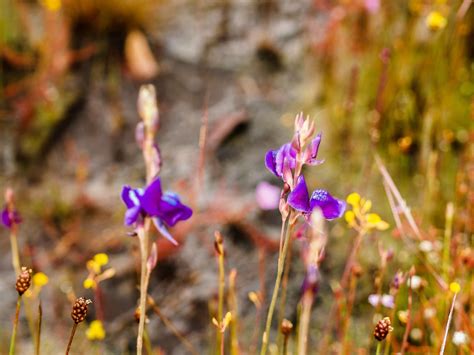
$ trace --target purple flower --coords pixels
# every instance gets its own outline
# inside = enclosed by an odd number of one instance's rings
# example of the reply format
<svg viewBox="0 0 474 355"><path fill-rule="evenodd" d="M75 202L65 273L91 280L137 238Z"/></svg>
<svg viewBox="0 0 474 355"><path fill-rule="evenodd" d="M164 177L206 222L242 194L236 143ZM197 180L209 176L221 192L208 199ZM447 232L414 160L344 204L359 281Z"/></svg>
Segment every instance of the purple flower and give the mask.
<svg viewBox="0 0 474 355"><path fill-rule="evenodd" d="M273 173L275 176L280 178L287 182L287 174L291 173L291 169L295 169L297 162L298 152L301 148L296 149L293 143L286 143L278 149L267 151L265 159L265 164L269 171ZM314 165L322 164L323 160L316 160L321 140L321 134L318 134L307 146L300 156L301 164Z"/></svg>
<svg viewBox="0 0 474 355"><path fill-rule="evenodd" d="M394 297L391 295L386 294L382 295L375 294L371 294L368 298L368 302L374 307L376 307L380 304L387 308L389 308L393 309L395 306L394 301Z"/></svg>
<svg viewBox="0 0 474 355"><path fill-rule="evenodd" d="M21 217L19 213L15 210L11 211L9 211L8 207L6 207L2 210L1 214L1 218L2 222L5 227L10 228L15 224L18 224L22 222Z"/></svg>
<svg viewBox="0 0 474 355"><path fill-rule="evenodd" d="M173 226L180 221L189 219L192 214L192 210L187 206L182 204L177 194L169 192L162 193L160 178L156 178L146 189L139 188L133 189L129 186L124 186L122 190L122 199L127 207L125 215L125 224L129 226L141 221L146 216L152 217L154 224L161 233L174 244L178 244L167 231L167 226Z"/></svg>
<svg viewBox="0 0 474 355"><path fill-rule="evenodd" d="M278 150L271 150L267 152L265 159L265 164L268 169L277 177L284 179L284 173L296 167L296 157L297 153L296 149L289 143L282 145Z"/></svg>
<svg viewBox="0 0 474 355"><path fill-rule="evenodd" d="M280 188L279 188L264 181L259 183L256 188L256 201L259 207L264 210L269 210L278 209L279 205L281 193Z"/></svg>
<svg viewBox="0 0 474 355"><path fill-rule="evenodd" d="M335 198L325 190L319 189L313 191L313 192L310 198L304 176L301 175L298 179L297 185L289 195L287 200L290 206L296 210L302 212L307 215L310 215L315 208L320 208L325 219L329 220L341 217L345 209L346 205L344 201Z"/></svg>

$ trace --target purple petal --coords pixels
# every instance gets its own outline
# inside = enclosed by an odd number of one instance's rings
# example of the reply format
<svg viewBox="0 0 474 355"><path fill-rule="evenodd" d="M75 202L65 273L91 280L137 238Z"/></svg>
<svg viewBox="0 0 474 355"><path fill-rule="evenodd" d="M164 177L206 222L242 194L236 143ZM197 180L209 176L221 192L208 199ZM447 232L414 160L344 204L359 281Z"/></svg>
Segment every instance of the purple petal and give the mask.
<svg viewBox="0 0 474 355"><path fill-rule="evenodd" d="M166 192L162 197L159 205L158 212L156 215L158 217L165 223L169 226L174 226L177 222L182 220L186 220L190 218L192 214L192 210L187 206L181 203L178 195L170 192Z"/></svg>
<svg viewBox="0 0 474 355"><path fill-rule="evenodd" d="M294 169L296 165L296 150L292 147L290 143L287 143L280 148L277 152L275 158L275 169L278 177L283 177L284 172L285 162L288 164L289 168Z"/></svg>
<svg viewBox="0 0 474 355"><path fill-rule="evenodd" d="M318 206L321 210L324 217L329 220L341 217L344 212L346 205L344 201L335 198L329 194L326 190L319 189L314 191L311 197L310 206L312 210Z"/></svg>
<svg viewBox="0 0 474 355"><path fill-rule="evenodd" d="M127 210L125 214L125 218L124 221L125 225L129 226L137 222L141 210L140 206L135 206L128 209Z"/></svg>
<svg viewBox="0 0 474 355"><path fill-rule="evenodd" d="M392 295L384 294L381 299L381 302L384 307L393 309L395 306L394 302L394 298Z"/></svg>
<svg viewBox="0 0 474 355"><path fill-rule="evenodd" d="M1 215L2 222L6 228L11 228L12 224L12 222L10 218L8 209L6 207L4 210L3 208Z"/></svg>
<svg viewBox="0 0 474 355"><path fill-rule="evenodd" d="M368 301L373 307L377 307L380 302L380 295L376 294L372 294L368 296Z"/></svg>
<svg viewBox="0 0 474 355"><path fill-rule="evenodd" d="M287 202L288 202L290 206L299 211L307 213L311 211L309 200L309 194L305 180L302 174L298 179L297 185L295 187L288 196Z"/></svg>
<svg viewBox="0 0 474 355"><path fill-rule="evenodd" d="M272 210L278 208L280 200L281 193L280 188L270 184L267 182L260 182L256 188L256 201L259 207L264 210Z"/></svg>
<svg viewBox="0 0 474 355"><path fill-rule="evenodd" d="M277 173L276 168L276 164L275 160L276 156L278 150L271 150L267 152L265 158L265 164L268 170L274 174L275 176L280 177Z"/></svg>
<svg viewBox="0 0 474 355"><path fill-rule="evenodd" d="M2 210L1 214L1 218L2 222L6 228L11 228L13 224L17 224L21 223L22 220L20 214L15 210L11 212L9 211L7 207L6 207Z"/></svg>
<svg viewBox="0 0 474 355"><path fill-rule="evenodd" d="M160 206L159 208L161 197L162 199L162 194L161 183L159 178L157 178L147 187L143 195L144 196L139 197L141 206L146 212L149 216L157 216L160 211Z"/></svg>
<svg viewBox="0 0 474 355"><path fill-rule="evenodd" d="M123 186L122 190L121 197L128 209L137 205L133 200L131 197L131 193L133 193L133 189L130 186L126 185L127 186Z"/></svg>
<svg viewBox="0 0 474 355"><path fill-rule="evenodd" d="M172 236L169 232L164 224L160 219L155 217L155 218L152 219L154 223L155 226L160 233L173 244L177 246L179 244L178 243Z"/></svg>

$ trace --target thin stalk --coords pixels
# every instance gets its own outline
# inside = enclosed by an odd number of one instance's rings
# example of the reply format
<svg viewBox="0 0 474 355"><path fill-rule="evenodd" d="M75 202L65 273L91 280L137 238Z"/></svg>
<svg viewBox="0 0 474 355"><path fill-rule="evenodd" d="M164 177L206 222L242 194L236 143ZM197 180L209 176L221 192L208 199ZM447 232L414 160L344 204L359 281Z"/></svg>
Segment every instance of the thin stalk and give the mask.
<svg viewBox="0 0 474 355"><path fill-rule="evenodd" d="M147 288L148 288L149 273L147 270L148 248L148 230L147 225L149 225L149 219L147 218L143 227L139 228L138 234L140 243L141 264L140 281L140 302L139 306L140 312L139 325L137 339L137 355L141 355L143 346L143 337L145 325L146 311Z"/></svg>
<svg viewBox="0 0 474 355"><path fill-rule="evenodd" d="M15 352L15 344L17 329L19 316L21 304L21 296L19 295L17 300L16 307L15 317L14 320L12 334L11 338L9 351L9 355L13 355Z"/></svg>
<svg viewBox="0 0 474 355"><path fill-rule="evenodd" d="M235 286L236 288L236 281L237 271L234 269L232 269L229 275L229 294L228 301L230 310L232 315L232 319L230 325L230 335L231 355L239 355L238 329L238 311L236 291Z"/></svg>
<svg viewBox="0 0 474 355"><path fill-rule="evenodd" d="M153 354L150 338L148 333L146 329L144 329L144 331L143 335L145 347L147 354L151 355L152 354Z"/></svg>
<svg viewBox="0 0 474 355"><path fill-rule="evenodd" d="M448 276L450 261L451 242L452 232L453 220L454 210L453 203L451 202L447 204L445 218L446 218L445 225L444 237L443 248L443 264L442 262L443 277L446 281L450 278Z"/></svg>
<svg viewBox="0 0 474 355"><path fill-rule="evenodd" d="M282 251L279 255L278 259L277 274L271 301L267 317L265 329L262 339L262 346L260 354L265 355L267 350L272 320L275 307L278 296L278 293L284 269L284 266L289 244L290 236L292 213L290 212L286 229L283 247Z"/></svg>
<svg viewBox="0 0 474 355"><path fill-rule="evenodd" d="M42 305L41 300L39 300L38 311L38 317L37 330L37 334L35 354L38 355L40 354L41 333L42 323Z"/></svg>
<svg viewBox="0 0 474 355"><path fill-rule="evenodd" d="M408 306L407 323L403 339L401 350L401 355L404 355L408 346L408 337L410 332L411 324L412 301L412 276L410 276L409 290L408 297Z"/></svg>
<svg viewBox="0 0 474 355"><path fill-rule="evenodd" d="M346 311L345 318L342 335L344 336L343 345L344 353L349 353L350 344L349 343L349 330L351 322L351 317L355 298L357 282L357 278L351 273L350 280L350 286L348 298L346 306Z"/></svg>
<svg viewBox="0 0 474 355"><path fill-rule="evenodd" d="M10 234L11 251L12 255L12 264L14 268L16 275L20 275L20 267L19 252L17 238L16 230L16 226L12 226L12 231Z"/></svg>
<svg viewBox="0 0 474 355"><path fill-rule="evenodd" d="M457 293L455 293L453 297L453 298L449 314L447 322L444 336L442 345L440 351L439 355L443 355L445 350L447 339L449 332L450 325L454 311L455 301L456 301Z"/></svg>
<svg viewBox="0 0 474 355"><path fill-rule="evenodd" d="M308 335L311 312L314 297L313 292L310 290L303 295L302 302L301 316L299 324L298 337L298 354L303 355L307 354Z"/></svg>
<svg viewBox="0 0 474 355"><path fill-rule="evenodd" d="M381 353L381 346L382 342L380 341L379 340L377 346L376 351L376 355L380 355Z"/></svg>
<svg viewBox="0 0 474 355"><path fill-rule="evenodd" d="M221 322L223 318L224 299L225 285L225 276L224 253L224 249L221 235L219 241L216 235L216 240L218 251L218 261L219 275L218 298L218 308L217 319ZM216 341L217 347L220 347L223 342L223 334L218 328L216 336Z"/></svg>
<svg viewBox="0 0 474 355"><path fill-rule="evenodd" d="M77 327L77 323L74 322L74 323L70 336L66 351L66 355L68 355L71 348L72 343Z"/></svg>

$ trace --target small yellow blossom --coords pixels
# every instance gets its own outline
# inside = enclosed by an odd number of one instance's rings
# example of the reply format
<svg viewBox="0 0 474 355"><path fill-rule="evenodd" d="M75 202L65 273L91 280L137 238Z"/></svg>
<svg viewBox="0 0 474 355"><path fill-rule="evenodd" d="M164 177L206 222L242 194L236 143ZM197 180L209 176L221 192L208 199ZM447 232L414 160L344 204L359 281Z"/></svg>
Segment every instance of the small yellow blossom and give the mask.
<svg viewBox="0 0 474 355"><path fill-rule="evenodd" d="M99 274L101 270L101 265L94 260L90 260L88 261L87 261L86 265L88 269L96 274Z"/></svg>
<svg viewBox="0 0 474 355"><path fill-rule="evenodd" d="M389 228L389 224L381 219L379 215L375 213L368 213L372 207L372 202L363 198L357 193L353 192L348 196L346 200L348 204L352 206L352 210L347 211L345 214L345 219L349 226L359 231L367 232L374 229L381 230L385 230Z"/></svg>
<svg viewBox="0 0 474 355"><path fill-rule="evenodd" d="M406 324L408 320L408 311L404 310L401 310L397 313L399 321L403 324Z"/></svg>
<svg viewBox="0 0 474 355"><path fill-rule="evenodd" d="M47 10L52 11L58 11L61 7L61 0L41 0L41 3Z"/></svg>
<svg viewBox="0 0 474 355"><path fill-rule="evenodd" d="M86 335L89 340L102 340L104 339L106 334L102 323L100 320L95 320L90 323L90 324L87 330L86 331Z"/></svg>
<svg viewBox="0 0 474 355"><path fill-rule="evenodd" d="M344 216L346 221L350 226L354 225L355 221L355 213L352 211L347 211Z"/></svg>
<svg viewBox="0 0 474 355"><path fill-rule="evenodd" d="M426 25L429 29L434 31L442 29L447 25L447 20L440 12L436 11L431 11L433 12L430 12L426 19Z"/></svg>
<svg viewBox="0 0 474 355"><path fill-rule="evenodd" d="M103 266L107 264L109 260L108 255L104 253L98 253L100 254L96 254L93 259L99 266Z"/></svg>
<svg viewBox="0 0 474 355"><path fill-rule="evenodd" d="M40 288L44 286L48 283L49 279L47 275L41 272L37 272L39 273L34 274L32 280L34 285Z"/></svg>
<svg viewBox="0 0 474 355"><path fill-rule="evenodd" d="M451 292L455 293L459 293L461 289L461 288L460 284L456 282L452 282L449 287L450 287Z"/></svg>
<svg viewBox="0 0 474 355"><path fill-rule="evenodd" d="M346 200L347 202L348 203L353 206L358 206L361 198L359 194L355 192L353 192L348 196Z"/></svg>
<svg viewBox="0 0 474 355"><path fill-rule="evenodd" d="M83 283L83 287L86 289L88 289L92 288L96 286L96 282L92 279L91 278L87 278Z"/></svg>

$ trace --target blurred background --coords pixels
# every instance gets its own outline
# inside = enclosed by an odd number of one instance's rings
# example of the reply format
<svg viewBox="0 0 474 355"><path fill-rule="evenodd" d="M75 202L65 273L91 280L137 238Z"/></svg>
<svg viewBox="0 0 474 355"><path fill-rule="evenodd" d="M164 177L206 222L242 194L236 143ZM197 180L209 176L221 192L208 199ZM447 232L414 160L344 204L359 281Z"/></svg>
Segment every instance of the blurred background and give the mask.
<svg viewBox="0 0 474 355"><path fill-rule="evenodd" d="M0 0L0 188L12 187L23 219L18 238L22 260L50 279L41 292L43 311L43 353L50 354L65 346L69 333L71 300L78 296L94 297L83 284L89 273L86 263L99 253L106 253L114 276L100 283L101 305L92 307L88 320L102 319L106 338L93 340L86 335L87 326L79 329L75 346L85 353L125 354L134 352L136 336L134 313L138 296L138 244L123 225L124 208L120 199L121 185L143 186L145 177L142 155L135 142L135 126L139 119L136 108L138 89L142 83L155 84L160 112L160 127L157 137L163 160L161 175L164 184L194 208L194 218L172 230L181 245L176 247L159 237L159 263L151 278L150 292L162 313L199 353L205 353L215 337L211 321L218 288L213 231L221 230L227 247L226 267L237 269L236 288L239 306L242 353L254 354L260 339L253 331L263 328L261 311L248 295L257 291L266 300L274 282L280 223L278 210L262 210L256 202L255 190L260 181L281 185L264 167L265 152L291 140L294 116L301 111L313 118L323 137L319 155L326 163L306 171L309 186L326 188L342 200L353 190L372 200L373 207L392 228L369 239L359 258L364 271L353 313L352 346L370 349L374 310L367 302L378 267L377 239L395 252L386 281L400 268L405 270L421 258L436 265L438 255L407 248L396 228L374 155L379 154L428 241L442 240L447 202L455 204L452 255L472 246L474 187L474 10L470 0L345 1L235 0L50 0L30 1ZM334 283L340 278L353 236L344 219L328 223L329 242L311 325L311 343L315 350L323 337L325 317L334 299ZM0 291L0 353L6 353L16 295L9 253L8 229L0 231ZM164 323L163 318L150 311L148 328L153 349L169 354L189 354L189 347ZM296 243L289 281L287 318L295 319L304 271ZM18 349L24 354L33 353L27 321L21 320ZM422 338L409 338L413 351L425 351L430 345L430 328L420 325ZM472 277L472 272L454 266L450 276ZM199 146L203 127L207 131L205 148ZM36 312L37 300L31 301L30 312ZM434 285L427 295L439 292Z"/></svg>

